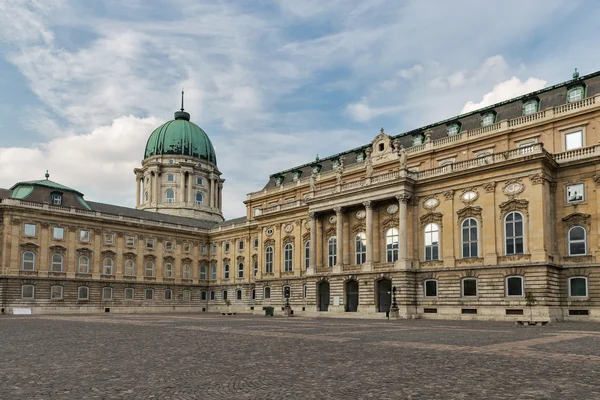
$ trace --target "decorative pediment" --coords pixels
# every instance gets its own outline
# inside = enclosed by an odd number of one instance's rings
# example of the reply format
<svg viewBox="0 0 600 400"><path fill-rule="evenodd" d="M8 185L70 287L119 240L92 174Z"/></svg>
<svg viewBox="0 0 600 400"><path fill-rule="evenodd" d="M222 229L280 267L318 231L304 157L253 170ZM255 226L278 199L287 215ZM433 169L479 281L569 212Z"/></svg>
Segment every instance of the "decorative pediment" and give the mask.
<svg viewBox="0 0 600 400"><path fill-rule="evenodd" d="M40 246L35 243L31 242L28 242L20 244L20 247L27 249L35 249L40 248L38 247Z"/></svg>
<svg viewBox="0 0 600 400"><path fill-rule="evenodd" d="M436 223L440 225L441 225L443 214L438 212L429 212L420 217L420 221L422 226L423 226L429 223Z"/></svg>
<svg viewBox="0 0 600 400"><path fill-rule="evenodd" d="M174 261L174 257L170 256L165 256L164 258L163 256L163 261L166 262L173 263Z"/></svg>
<svg viewBox="0 0 600 400"><path fill-rule="evenodd" d="M137 255L136 253L132 252L127 252L123 253L123 256L127 259L135 259Z"/></svg>
<svg viewBox="0 0 600 400"><path fill-rule="evenodd" d="M589 214L577 212L574 212L562 218L562 221L569 227L571 227L577 225L584 225L588 227L589 227L591 215Z"/></svg>
<svg viewBox="0 0 600 400"><path fill-rule="evenodd" d="M287 235L282 239L282 243L284 244L293 243L295 239L295 237L291 235Z"/></svg>
<svg viewBox="0 0 600 400"><path fill-rule="evenodd" d="M310 240L310 233L306 233L302 235L302 239L304 243L305 242L309 240Z"/></svg>
<svg viewBox="0 0 600 400"><path fill-rule="evenodd" d="M239 263L244 261L245 257L241 255L240 255L236 257L237 262Z"/></svg>
<svg viewBox="0 0 600 400"><path fill-rule="evenodd" d="M514 198L514 199L509 200L500 204L499 206L503 213L506 213L514 211L522 211L526 213L527 213L528 207L528 201L523 199L518 199Z"/></svg>
<svg viewBox="0 0 600 400"><path fill-rule="evenodd" d="M77 252L83 254L90 254L92 253L92 249L85 247L81 247L76 249Z"/></svg>
<svg viewBox="0 0 600 400"><path fill-rule="evenodd" d="M354 235L355 233L355 235L361 232L365 232L366 230L366 229L365 225L361 224L357 224L353 225L351 230Z"/></svg>
<svg viewBox="0 0 600 400"><path fill-rule="evenodd" d="M112 257L116 256L116 253L113 251L109 249L101 251L101 254L104 256L114 256Z"/></svg>
<svg viewBox="0 0 600 400"><path fill-rule="evenodd" d="M153 261L156 259L156 256L152 254L148 254L144 255L144 260L148 260Z"/></svg>
<svg viewBox="0 0 600 400"><path fill-rule="evenodd" d="M226 264L230 262L230 258L226 258L228 257L224 258L223 259L223 263Z"/></svg>
<svg viewBox="0 0 600 400"><path fill-rule="evenodd" d="M471 206L469 205L457 211L457 213L459 220L461 220L470 217L481 219L482 209L480 206Z"/></svg>
<svg viewBox="0 0 600 400"><path fill-rule="evenodd" d="M183 263L190 264L194 261L191 258L187 257L186 257L181 260L182 262Z"/></svg>
<svg viewBox="0 0 600 400"><path fill-rule="evenodd" d="M273 239L268 239L264 241L264 246L266 249L266 247L275 245L275 240Z"/></svg>
<svg viewBox="0 0 600 400"><path fill-rule="evenodd" d="M63 253L66 252L67 248L63 246L59 245L51 245L53 246L49 246L49 250L50 249L55 252L59 252Z"/></svg>
<svg viewBox="0 0 600 400"><path fill-rule="evenodd" d="M256 254L254 254L250 257L252 258L253 262L257 261L258 257L258 255Z"/></svg>
<svg viewBox="0 0 600 400"><path fill-rule="evenodd" d="M383 229L386 230L393 227L397 227L398 225L398 218L388 218L384 220L382 224Z"/></svg>
<svg viewBox="0 0 600 400"><path fill-rule="evenodd" d="M325 235L325 236L327 239L331 237L336 235L336 229L334 228L330 228L326 230Z"/></svg>

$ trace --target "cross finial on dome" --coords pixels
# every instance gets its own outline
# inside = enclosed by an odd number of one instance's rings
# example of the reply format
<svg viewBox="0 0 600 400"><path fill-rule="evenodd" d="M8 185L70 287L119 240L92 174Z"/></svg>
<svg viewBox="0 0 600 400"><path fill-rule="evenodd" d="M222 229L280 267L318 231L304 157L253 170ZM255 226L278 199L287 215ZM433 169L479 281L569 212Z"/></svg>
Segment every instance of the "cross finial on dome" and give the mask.
<svg viewBox="0 0 600 400"><path fill-rule="evenodd" d="M45 176L46 180L48 180L50 175L49 174L49 173L47 169L46 172L44 176Z"/></svg>

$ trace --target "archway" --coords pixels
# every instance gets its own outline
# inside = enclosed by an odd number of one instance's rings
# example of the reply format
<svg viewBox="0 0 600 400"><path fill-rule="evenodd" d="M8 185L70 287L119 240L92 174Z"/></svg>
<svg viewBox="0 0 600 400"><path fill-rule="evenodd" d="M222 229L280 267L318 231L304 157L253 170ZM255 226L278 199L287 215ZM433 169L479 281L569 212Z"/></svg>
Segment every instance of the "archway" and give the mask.
<svg viewBox="0 0 600 400"><path fill-rule="evenodd" d="M330 298L330 286L328 281L324 281L319 283L317 288L318 294L318 311L328 311L329 304Z"/></svg>
<svg viewBox="0 0 600 400"><path fill-rule="evenodd" d="M345 286L346 300L345 305L346 303L345 312L357 312L358 308L359 300L359 283L354 280L350 280L346 282Z"/></svg>
<svg viewBox="0 0 600 400"><path fill-rule="evenodd" d="M386 278L377 281L376 291L377 290L376 296L377 300L377 312L385 312L389 311L391 305L392 297L392 281Z"/></svg>

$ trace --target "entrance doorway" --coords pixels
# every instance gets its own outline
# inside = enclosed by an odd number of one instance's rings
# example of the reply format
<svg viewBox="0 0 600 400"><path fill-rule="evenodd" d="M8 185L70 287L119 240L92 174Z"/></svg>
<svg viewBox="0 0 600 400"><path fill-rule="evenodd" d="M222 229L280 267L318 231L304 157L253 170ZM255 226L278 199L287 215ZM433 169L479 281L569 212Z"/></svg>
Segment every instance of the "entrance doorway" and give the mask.
<svg viewBox="0 0 600 400"><path fill-rule="evenodd" d="M391 304L392 296L392 281L388 279L382 279L377 282L377 310L379 312L388 312L390 308Z"/></svg>
<svg viewBox="0 0 600 400"><path fill-rule="evenodd" d="M318 311L328 311L330 296L330 287L329 282L324 281L319 283L317 288L318 294Z"/></svg>
<svg viewBox="0 0 600 400"><path fill-rule="evenodd" d="M350 280L346 282L345 292L346 290L346 307L345 312L357 312L359 301L359 282L354 280Z"/></svg>

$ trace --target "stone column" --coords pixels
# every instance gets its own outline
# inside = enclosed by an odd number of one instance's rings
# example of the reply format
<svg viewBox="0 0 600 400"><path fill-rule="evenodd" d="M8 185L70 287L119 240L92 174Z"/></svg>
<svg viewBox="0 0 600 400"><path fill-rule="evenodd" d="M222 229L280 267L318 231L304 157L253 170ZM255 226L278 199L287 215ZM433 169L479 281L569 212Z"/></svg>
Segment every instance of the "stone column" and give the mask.
<svg viewBox="0 0 600 400"><path fill-rule="evenodd" d="M399 202L399 239L398 260L396 266L402 269L409 269L411 264L408 260L408 250L407 241L408 237L407 230L407 204L411 196L406 194L403 194L395 196Z"/></svg>
<svg viewBox="0 0 600 400"><path fill-rule="evenodd" d="M333 268L333 273L342 273L343 257L343 209L340 207L335 207L334 210L336 214L336 264Z"/></svg>
<svg viewBox="0 0 600 400"><path fill-rule="evenodd" d="M209 205L210 207L214 207L214 192L215 188L214 181L214 177L211 175L209 178L210 184L209 201Z"/></svg>
<svg viewBox="0 0 600 400"><path fill-rule="evenodd" d="M365 207L366 213L366 262L362 266L362 270L366 272L371 271L373 266L373 205L371 201L366 201L362 203Z"/></svg>
<svg viewBox="0 0 600 400"><path fill-rule="evenodd" d="M185 198L185 185L186 175L184 171L183 170L180 174L181 179L180 186L180 193L179 197L180 201L182 204L185 203L186 199Z"/></svg>
<svg viewBox="0 0 600 400"><path fill-rule="evenodd" d="M217 207L220 211L222 208L222 191L223 185L220 181L218 184L218 196Z"/></svg>
<svg viewBox="0 0 600 400"><path fill-rule="evenodd" d="M194 193L193 195L192 187L195 182L195 181L191 174L188 174L188 178L187 197L187 201L193 205L195 205L195 200L196 202L195 195Z"/></svg>
<svg viewBox="0 0 600 400"><path fill-rule="evenodd" d="M136 175L136 206L137 208L140 204L140 190L141 180L140 176Z"/></svg>
<svg viewBox="0 0 600 400"><path fill-rule="evenodd" d="M153 186L154 192L154 202L157 204L161 202L160 193L160 186L158 172L157 170L154 176L154 188Z"/></svg>
<svg viewBox="0 0 600 400"><path fill-rule="evenodd" d="M317 218L316 213L310 211L309 215L310 219L310 235L309 258L309 267L306 272L306 275L312 275L315 273L316 265L316 257L317 235Z"/></svg>

